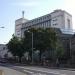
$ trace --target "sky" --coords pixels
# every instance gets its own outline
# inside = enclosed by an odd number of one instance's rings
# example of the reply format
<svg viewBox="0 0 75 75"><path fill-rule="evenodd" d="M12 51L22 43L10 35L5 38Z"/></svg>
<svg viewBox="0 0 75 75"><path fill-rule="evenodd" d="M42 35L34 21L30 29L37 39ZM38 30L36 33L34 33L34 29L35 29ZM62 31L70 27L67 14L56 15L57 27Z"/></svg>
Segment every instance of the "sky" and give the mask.
<svg viewBox="0 0 75 75"><path fill-rule="evenodd" d="M0 39L0 44L4 44L8 43L15 31L15 20L21 18L22 16L22 11L25 11L25 15L24 16L25 18L30 20L31 19L44 15L50 13L54 10L59 9L65 10L66 11L72 15L72 20L73 18L72 22L73 20L73 29L75 29L75 28L74 24L75 26L74 20L75 16L75 12L74 8L75 10L74 3L75 5L75 0L0 0ZM1 28L3 25L4 27L5 28Z"/></svg>

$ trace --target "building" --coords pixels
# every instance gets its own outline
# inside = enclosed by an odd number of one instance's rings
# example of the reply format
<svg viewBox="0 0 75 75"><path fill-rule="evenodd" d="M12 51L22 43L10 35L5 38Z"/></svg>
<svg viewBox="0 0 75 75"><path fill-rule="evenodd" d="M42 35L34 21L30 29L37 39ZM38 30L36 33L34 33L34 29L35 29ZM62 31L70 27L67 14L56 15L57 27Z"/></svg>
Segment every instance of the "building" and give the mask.
<svg viewBox="0 0 75 75"><path fill-rule="evenodd" d="M9 52L8 51L7 46L4 44L0 44L0 58L12 57L12 54Z"/></svg>
<svg viewBox="0 0 75 75"><path fill-rule="evenodd" d="M22 12L22 18L16 20L15 23L15 36L18 36L16 37L21 38L21 34L22 24L28 21L27 19L24 19L24 12Z"/></svg>
<svg viewBox="0 0 75 75"><path fill-rule="evenodd" d="M62 29L60 30L63 32L70 32L68 33L72 32L72 16L70 14L63 10L54 10L53 12L43 16L36 18L31 20L23 19L24 17L20 19L16 20L15 25L15 34L16 36L21 38L22 37L24 36L24 31L31 28L50 28L50 27ZM65 30L66 30L67 31L65 31Z"/></svg>

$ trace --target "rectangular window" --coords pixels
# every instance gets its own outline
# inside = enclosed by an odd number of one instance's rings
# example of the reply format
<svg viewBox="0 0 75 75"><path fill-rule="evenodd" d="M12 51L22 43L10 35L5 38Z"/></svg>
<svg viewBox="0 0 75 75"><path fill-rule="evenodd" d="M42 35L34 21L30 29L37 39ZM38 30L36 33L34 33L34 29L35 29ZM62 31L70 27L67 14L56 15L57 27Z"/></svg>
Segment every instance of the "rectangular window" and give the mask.
<svg viewBox="0 0 75 75"><path fill-rule="evenodd" d="M70 28L70 19L67 19L68 24L68 28Z"/></svg>
<svg viewBox="0 0 75 75"><path fill-rule="evenodd" d="M51 25L51 21L49 19L48 24L49 28Z"/></svg>
<svg viewBox="0 0 75 75"><path fill-rule="evenodd" d="M54 24L52 25L54 26L59 25L56 23Z"/></svg>
<svg viewBox="0 0 75 75"><path fill-rule="evenodd" d="M54 22L58 20L56 19L51 20Z"/></svg>

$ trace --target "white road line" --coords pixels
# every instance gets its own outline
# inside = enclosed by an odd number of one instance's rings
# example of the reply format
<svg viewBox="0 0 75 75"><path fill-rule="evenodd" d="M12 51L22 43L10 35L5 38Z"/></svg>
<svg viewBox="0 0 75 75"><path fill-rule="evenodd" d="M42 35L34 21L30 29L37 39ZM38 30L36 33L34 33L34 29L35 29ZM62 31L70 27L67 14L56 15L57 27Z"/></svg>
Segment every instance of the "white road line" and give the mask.
<svg viewBox="0 0 75 75"><path fill-rule="evenodd" d="M67 75L65 74L59 74L62 75Z"/></svg>
<svg viewBox="0 0 75 75"><path fill-rule="evenodd" d="M31 73L35 73L24 69L25 72L33 74Z"/></svg>
<svg viewBox="0 0 75 75"><path fill-rule="evenodd" d="M40 70L33 69L27 68L23 68L26 70L32 70L42 72L50 73L59 75L61 73L57 72L52 72Z"/></svg>
<svg viewBox="0 0 75 75"><path fill-rule="evenodd" d="M27 70L23 70L26 72L34 75L45 75L47 74L35 73Z"/></svg>
<svg viewBox="0 0 75 75"><path fill-rule="evenodd" d="M50 73L58 75L67 75L65 74L60 73L57 71L51 72L53 71L49 72L51 71L45 71L36 69L32 69L25 67L27 68L23 67L19 67L19 68L23 68L23 69L28 71L29 70L30 70L42 72ZM30 72L31 72L32 71L30 71Z"/></svg>
<svg viewBox="0 0 75 75"><path fill-rule="evenodd" d="M45 75L47 74L37 73L32 74L35 75Z"/></svg>

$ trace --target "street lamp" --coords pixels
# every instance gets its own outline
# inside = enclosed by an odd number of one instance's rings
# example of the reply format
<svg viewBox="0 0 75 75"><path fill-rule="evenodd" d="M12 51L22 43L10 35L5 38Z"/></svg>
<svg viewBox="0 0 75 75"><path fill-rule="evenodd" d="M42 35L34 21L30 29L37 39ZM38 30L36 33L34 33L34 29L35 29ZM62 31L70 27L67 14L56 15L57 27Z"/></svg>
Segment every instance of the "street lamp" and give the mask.
<svg viewBox="0 0 75 75"><path fill-rule="evenodd" d="M69 39L70 45L69 44L70 48L70 58L71 56L71 39Z"/></svg>
<svg viewBox="0 0 75 75"><path fill-rule="evenodd" d="M31 33L32 42L31 40L32 44L32 48L31 46L32 50L32 64L33 62L33 32L27 31Z"/></svg>
<svg viewBox="0 0 75 75"><path fill-rule="evenodd" d="M70 58L71 56L71 37L69 38L70 50Z"/></svg>
<svg viewBox="0 0 75 75"><path fill-rule="evenodd" d="M33 31L32 33L32 64L33 62Z"/></svg>

